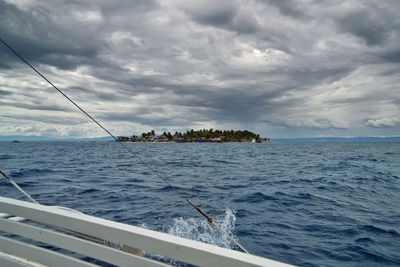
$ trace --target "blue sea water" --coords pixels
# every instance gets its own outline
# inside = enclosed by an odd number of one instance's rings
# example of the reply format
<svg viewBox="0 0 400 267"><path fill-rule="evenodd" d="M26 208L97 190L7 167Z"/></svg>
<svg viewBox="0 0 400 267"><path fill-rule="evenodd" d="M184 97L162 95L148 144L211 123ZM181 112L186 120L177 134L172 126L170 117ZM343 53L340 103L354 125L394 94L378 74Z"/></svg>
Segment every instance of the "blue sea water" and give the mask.
<svg viewBox="0 0 400 267"><path fill-rule="evenodd" d="M400 143L285 143L263 144L163 144L149 143L143 144L127 143L130 147L195 203L212 216L245 247L253 254L301 266L400 266ZM110 142L24 142L20 143L0 142L0 170L6 173L42 204L65 206L96 216L232 248L235 248L226 238L214 229L170 188L121 148L119 144ZM0 179L0 195L21 199L25 198L5 180Z"/></svg>

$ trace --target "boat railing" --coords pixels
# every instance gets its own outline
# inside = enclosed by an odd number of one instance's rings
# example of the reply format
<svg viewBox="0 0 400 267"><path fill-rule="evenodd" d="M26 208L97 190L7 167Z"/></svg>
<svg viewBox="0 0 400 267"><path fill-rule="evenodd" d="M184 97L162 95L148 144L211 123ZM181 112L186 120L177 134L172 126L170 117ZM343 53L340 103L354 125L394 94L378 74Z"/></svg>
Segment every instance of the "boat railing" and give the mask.
<svg viewBox="0 0 400 267"><path fill-rule="evenodd" d="M100 262L118 266L170 266L168 260L163 262L155 259L162 257L185 263L201 266L291 266L284 263L240 252L166 234L83 214L69 209L42 205L4 197L0 197L0 266L99 266ZM147 254L159 256L147 257L143 256L143 251Z"/></svg>

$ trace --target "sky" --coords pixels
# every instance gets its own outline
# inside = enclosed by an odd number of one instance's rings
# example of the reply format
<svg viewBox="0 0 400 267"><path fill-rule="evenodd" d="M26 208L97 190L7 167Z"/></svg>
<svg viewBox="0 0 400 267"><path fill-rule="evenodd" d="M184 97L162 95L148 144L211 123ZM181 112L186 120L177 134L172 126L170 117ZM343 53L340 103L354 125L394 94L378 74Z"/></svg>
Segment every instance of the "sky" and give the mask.
<svg viewBox="0 0 400 267"><path fill-rule="evenodd" d="M204 129L248 129L265 137L280 138L307 137L400 136L400 1L338 0L215 1L159 0L87 1L60 0L50 1L20 0L0 0L0 36L44 74L50 80L116 136L139 134L155 129L156 133ZM55 137L100 137L106 134L11 53L0 42L0 135L31 135Z"/></svg>

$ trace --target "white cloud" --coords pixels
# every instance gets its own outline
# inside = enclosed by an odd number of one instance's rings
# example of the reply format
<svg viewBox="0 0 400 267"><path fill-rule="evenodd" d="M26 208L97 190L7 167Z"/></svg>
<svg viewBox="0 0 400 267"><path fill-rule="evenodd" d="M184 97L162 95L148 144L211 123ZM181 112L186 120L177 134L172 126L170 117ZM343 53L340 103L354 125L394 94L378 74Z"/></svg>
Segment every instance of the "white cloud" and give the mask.
<svg viewBox="0 0 400 267"><path fill-rule="evenodd" d="M379 128L384 127L394 127L400 124L400 118L385 118L383 119L370 119L364 124L367 126Z"/></svg>
<svg viewBox="0 0 400 267"><path fill-rule="evenodd" d="M378 130L394 136L398 129L394 119L399 117L400 52L398 48L400 23L393 4L352 1L295 1L289 5L284 1L224 1L220 2L160 1L82 2L9 1L0 3L0 31L4 32L4 37L58 86L92 115L111 127L116 135L142 130L159 129L241 127L256 129L263 135L286 133L310 135L323 134L363 135L370 134L379 135ZM18 125L41 126L32 128L56 135L51 129L58 129L59 136L104 134L88 128L85 119L64 99L31 72L5 50L0 51L0 106L0 134L10 133L11 129L18 130ZM385 128L379 125L393 125Z"/></svg>
<svg viewBox="0 0 400 267"><path fill-rule="evenodd" d="M283 51L269 48L262 50L257 49L246 44L242 44L237 50L238 55L234 55L232 58L233 65L239 67L244 68L259 69L261 68L270 70L277 66L285 63L292 57Z"/></svg>
<svg viewBox="0 0 400 267"><path fill-rule="evenodd" d="M73 20L79 20L77 21L88 23L88 22L93 23L97 23L102 21L102 15L100 11L98 10L74 10L69 14L71 15Z"/></svg>

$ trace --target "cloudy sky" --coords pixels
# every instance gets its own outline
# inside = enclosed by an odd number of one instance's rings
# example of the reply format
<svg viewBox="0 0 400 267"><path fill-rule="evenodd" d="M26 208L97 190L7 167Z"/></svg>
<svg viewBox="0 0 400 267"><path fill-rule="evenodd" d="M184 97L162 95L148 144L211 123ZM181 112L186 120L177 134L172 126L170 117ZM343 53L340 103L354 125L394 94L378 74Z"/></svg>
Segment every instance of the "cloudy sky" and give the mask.
<svg viewBox="0 0 400 267"><path fill-rule="evenodd" d="M337 0L271 1L248 0L204 1L170 0L80 1L60 0L53 1L17 0L0 0L0 36L38 68L55 84L116 135L132 135L153 129L157 132L205 128L224 129L248 129L269 137L366 136L400 136L400 1ZM39 135L55 137L84 137L107 136L104 132L82 115L71 104L0 44L0 135Z"/></svg>

